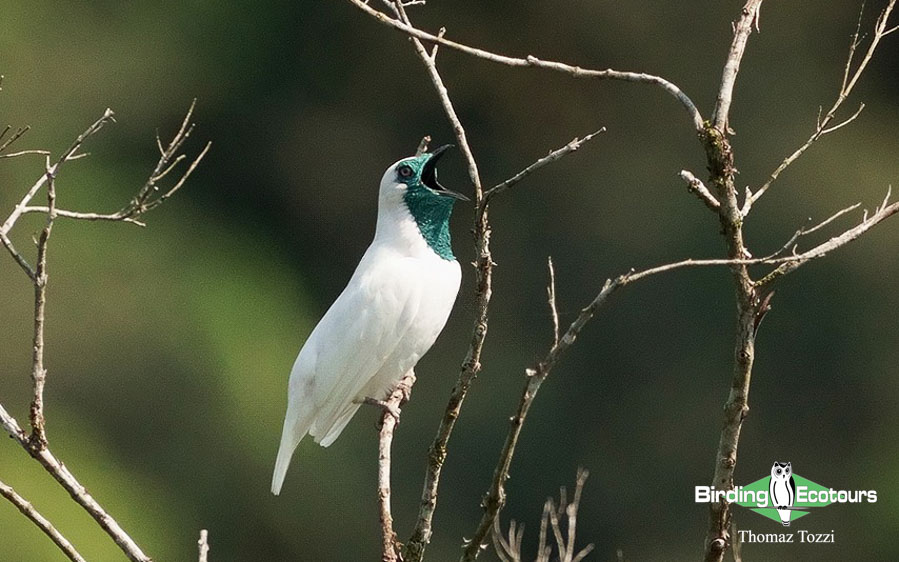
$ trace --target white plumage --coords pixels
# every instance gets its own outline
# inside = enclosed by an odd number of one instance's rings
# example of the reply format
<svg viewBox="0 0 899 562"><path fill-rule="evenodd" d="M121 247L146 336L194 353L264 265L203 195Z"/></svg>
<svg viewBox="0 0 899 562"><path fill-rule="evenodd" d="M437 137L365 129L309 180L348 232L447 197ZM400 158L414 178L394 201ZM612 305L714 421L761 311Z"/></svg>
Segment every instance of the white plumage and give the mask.
<svg viewBox="0 0 899 562"><path fill-rule="evenodd" d="M289 378L287 411L272 481L272 493L279 494L294 450L307 434L325 448L335 441L366 397L383 399L430 348L444 327L457 295L461 278L460 266L456 260L440 256L425 237L410 207L406 192L413 188L436 198L461 197L437 184L434 168L439 151L402 160L388 168L380 183L377 226L374 239L362 258L346 287L314 329L299 353ZM416 175L412 180L399 176L401 167L412 168Z"/></svg>

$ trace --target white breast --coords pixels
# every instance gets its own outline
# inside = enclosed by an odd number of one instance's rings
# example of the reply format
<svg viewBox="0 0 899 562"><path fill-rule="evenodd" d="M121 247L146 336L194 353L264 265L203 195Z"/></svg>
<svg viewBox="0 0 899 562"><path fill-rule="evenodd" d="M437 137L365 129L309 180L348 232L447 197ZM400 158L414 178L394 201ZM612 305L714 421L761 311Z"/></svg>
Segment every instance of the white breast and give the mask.
<svg viewBox="0 0 899 562"><path fill-rule="evenodd" d="M299 425L325 447L334 441L359 407L358 402L367 397L382 399L430 348L445 325L459 289L461 272L458 262L441 259L422 241L425 251L410 251L405 243L398 245L395 237L380 239L376 238L364 256L347 286L316 327L302 348L292 371L289 387L289 406L296 406L297 418L306 422Z"/></svg>

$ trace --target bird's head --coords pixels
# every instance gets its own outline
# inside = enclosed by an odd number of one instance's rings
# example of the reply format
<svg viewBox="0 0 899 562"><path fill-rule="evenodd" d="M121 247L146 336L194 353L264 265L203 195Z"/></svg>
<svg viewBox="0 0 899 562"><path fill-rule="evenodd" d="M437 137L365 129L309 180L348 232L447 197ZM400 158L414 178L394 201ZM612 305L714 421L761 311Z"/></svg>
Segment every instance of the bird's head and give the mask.
<svg viewBox="0 0 899 562"><path fill-rule="evenodd" d="M469 201L467 197L457 192L447 189L438 182L436 165L438 161L447 150L454 145L444 145L432 151L415 156L402 159L388 168L382 179L381 186L382 194L401 194L405 198L408 192L416 193L418 198L426 201L430 199L438 201L447 199Z"/></svg>
<svg viewBox="0 0 899 562"><path fill-rule="evenodd" d="M398 212L413 219L425 240L438 255L447 259L453 259L449 241L449 220L455 200L469 201L468 197L444 187L437 180L437 162L452 145L444 145L430 152L402 159L389 167L382 178L380 188L379 223L383 220L389 221Z"/></svg>

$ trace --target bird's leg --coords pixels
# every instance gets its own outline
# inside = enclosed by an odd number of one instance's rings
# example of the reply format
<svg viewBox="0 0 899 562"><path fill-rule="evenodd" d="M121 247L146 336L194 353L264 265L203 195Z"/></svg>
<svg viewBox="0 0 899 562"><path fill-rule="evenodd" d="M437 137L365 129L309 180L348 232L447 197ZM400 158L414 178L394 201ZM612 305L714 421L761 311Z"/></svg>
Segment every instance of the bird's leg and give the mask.
<svg viewBox="0 0 899 562"><path fill-rule="evenodd" d="M359 402L379 407L383 411L389 413L395 420L397 425L400 420L401 407L411 399L411 391L416 379L413 371L411 368L400 380L391 392L387 395L386 400L378 399L370 397L366 397Z"/></svg>
<svg viewBox="0 0 899 562"><path fill-rule="evenodd" d="M361 403L375 406L394 417L397 423L399 423L401 412L399 406L385 400L376 399L371 397L365 397L361 402Z"/></svg>

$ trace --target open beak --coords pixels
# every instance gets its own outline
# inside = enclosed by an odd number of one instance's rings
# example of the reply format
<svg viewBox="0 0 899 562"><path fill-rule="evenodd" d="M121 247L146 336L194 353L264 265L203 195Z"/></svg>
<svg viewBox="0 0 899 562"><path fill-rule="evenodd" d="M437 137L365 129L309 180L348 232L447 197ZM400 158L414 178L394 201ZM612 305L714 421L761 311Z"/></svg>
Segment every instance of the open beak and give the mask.
<svg viewBox="0 0 899 562"><path fill-rule="evenodd" d="M437 162L445 152L454 146L448 144L440 147L432 151L429 158L422 168L421 179L425 186L442 195L465 201L470 201L470 199L460 193L447 189L438 182L436 166Z"/></svg>

